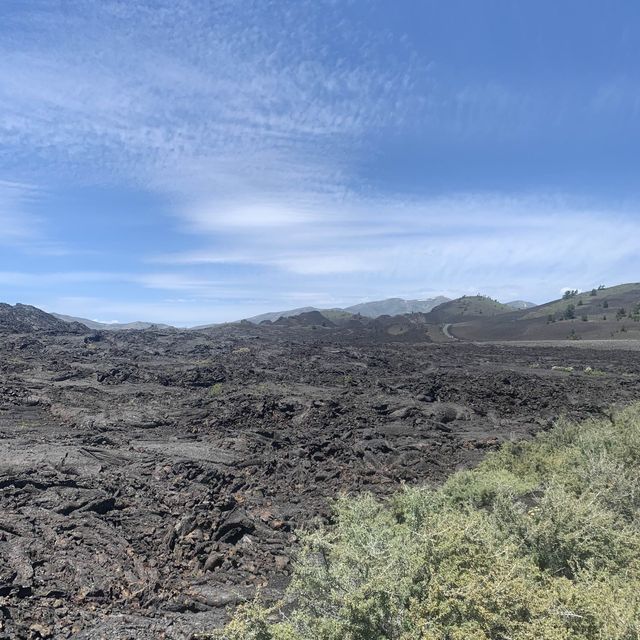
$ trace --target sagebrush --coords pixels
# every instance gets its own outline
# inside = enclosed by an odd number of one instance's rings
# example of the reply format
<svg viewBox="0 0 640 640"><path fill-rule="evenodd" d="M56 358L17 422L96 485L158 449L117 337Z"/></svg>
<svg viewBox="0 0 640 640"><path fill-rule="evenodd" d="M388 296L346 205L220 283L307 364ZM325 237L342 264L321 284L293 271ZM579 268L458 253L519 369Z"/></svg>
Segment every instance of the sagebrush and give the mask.
<svg viewBox="0 0 640 640"><path fill-rule="evenodd" d="M211 637L234 640L640 640L640 404L603 419L574 424L563 421L532 441L505 445L474 470L455 474L438 490L407 488L383 503L368 495L340 499L335 506L335 525L303 535L303 543L288 592L282 601L266 607L259 599L238 609L228 626Z"/></svg>

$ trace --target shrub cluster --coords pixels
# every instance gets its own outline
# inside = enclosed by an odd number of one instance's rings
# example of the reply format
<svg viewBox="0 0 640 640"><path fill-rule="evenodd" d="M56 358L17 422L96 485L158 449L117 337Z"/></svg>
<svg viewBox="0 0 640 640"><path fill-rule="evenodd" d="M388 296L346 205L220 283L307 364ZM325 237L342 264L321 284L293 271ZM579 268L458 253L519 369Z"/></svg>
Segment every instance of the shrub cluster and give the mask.
<svg viewBox="0 0 640 640"><path fill-rule="evenodd" d="M275 605L263 606L257 600L238 609L228 626L210 637L232 640L636 640L640 639L640 404L613 415L610 419L574 424L562 421L532 441L506 444L474 470L456 473L438 490L407 488L383 503L368 495L340 499L335 506L335 525L306 534L286 597Z"/></svg>

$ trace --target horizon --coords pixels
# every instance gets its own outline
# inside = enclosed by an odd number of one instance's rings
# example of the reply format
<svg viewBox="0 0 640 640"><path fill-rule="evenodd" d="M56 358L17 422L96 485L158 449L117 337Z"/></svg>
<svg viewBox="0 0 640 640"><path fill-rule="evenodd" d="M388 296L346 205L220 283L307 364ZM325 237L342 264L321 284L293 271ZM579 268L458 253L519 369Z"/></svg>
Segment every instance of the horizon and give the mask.
<svg viewBox="0 0 640 640"><path fill-rule="evenodd" d="M525 303L533 308L555 303L563 300L568 292L572 293L571 298L593 292L592 295L601 290L608 291L622 287L640 285L640 283L628 283L602 284L586 290L566 288L561 289L559 297L534 303L530 300L521 299L507 300L498 300L479 292L472 294L464 294L457 298L448 298L444 296L437 296L427 299L409 299L394 297L384 299L362 301L353 305L341 307L325 307L307 306L287 309L273 310L251 316L229 320L217 323L173 325L165 322L151 322L140 319L123 322L116 320L108 320L75 316L37 307L42 311L67 321L90 322L106 325L152 324L180 329L195 329L207 326L217 326L248 321L254 322L263 316L290 317L311 311L348 311L358 316L362 311L350 311L351 308L369 304L375 304L393 301L412 302L431 302L439 298L444 298L445 302L440 302L432 308L436 309L448 303L467 298L482 298L494 301L506 306L516 303ZM380 315L400 315L417 313L414 310L398 314L386 312ZM27 303L16 302L12 305L26 304ZM419 312L429 314L428 310ZM0 305L6 303L0 299ZM379 315L367 317L380 317Z"/></svg>
<svg viewBox="0 0 640 640"><path fill-rule="evenodd" d="M547 0L528 7L505 0L488 3L405 2L391 7L382 2L214 2L68 2L64 7L38 0L29 4L8 0L0 8L0 302L32 304L46 311L109 322L158 322L181 327L223 322L296 307L340 307L394 297L417 299L482 294L502 301L525 300L538 304L561 297L564 291L639 280L640 194L634 160L640 141L640 6L630 2L599 6L570 0L560 6Z"/></svg>

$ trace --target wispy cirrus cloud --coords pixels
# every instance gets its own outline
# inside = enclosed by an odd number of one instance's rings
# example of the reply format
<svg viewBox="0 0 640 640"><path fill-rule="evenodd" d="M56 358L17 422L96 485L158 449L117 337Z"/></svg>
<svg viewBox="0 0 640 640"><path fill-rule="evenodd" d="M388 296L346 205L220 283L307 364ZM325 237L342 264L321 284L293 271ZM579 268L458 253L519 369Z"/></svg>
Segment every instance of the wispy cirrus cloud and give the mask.
<svg viewBox="0 0 640 640"><path fill-rule="evenodd" d="M361 133L401 117L409 94L402 88L410 82L407 64L391 63L385 71L367 61L372 39L363 38L361 60L336 60L331 52L316 49L327 45L327 35L337 42L354 34L348 25L333 21L339 12L331 2L301 2L297 6L265 8L261 3L201 3L182 0L152 10L148 4L110 1L91 6L80 2L71 3L74 9L61 15L35 3L28 15L17 14L13 19L17 24L28 20L28 33L0 48L0 96L6 98L0 125L5 142L37 148L45 156L65 148L66 162L86 164L87 158L114 162L110 170L152 181L170 171L178 189L181 183L236 193L234 187L243 183L267 190L291 174L306 179L310 188L326 188L326 173L335 174L339 142L343 153ZM59 34L72 34L61 44Z"/></svg>
<svg viewBox="0 0 640 640"><path fill-rule="evenodd" d="M334 294L346 296L357 287L363 293L377 287L380 295L422 295L429 291L445 291L454 295L487 290L494 295L514 296L524 287L530 296L542 300L548 285L538 274L542 271L563 274L563 278L587 286L624 275L633 281L640 225L637 210L632 208L606 209L569 197L470 193L419 201L389 200L343 202L342 216L334 217L317 212L308 223L300 227L288 226L286 234L264 234L263 229L255 229L250 238L245 232L235 248L215 247L156 257L157 262L174 265L257 265L277 273L287 282L306 281L308 286L328 281ZM521 284L487 287L487 281L500 283L506 273Z"/></svg>
<svg viewBox="0 0 640 640"><path fill-rule="evenodd" d="M34 235L34 221L27 212L27 208L30 202L39 197L39 189L33 185L25 183L0 179L0 242L9 243L21 242Z"/></svg>

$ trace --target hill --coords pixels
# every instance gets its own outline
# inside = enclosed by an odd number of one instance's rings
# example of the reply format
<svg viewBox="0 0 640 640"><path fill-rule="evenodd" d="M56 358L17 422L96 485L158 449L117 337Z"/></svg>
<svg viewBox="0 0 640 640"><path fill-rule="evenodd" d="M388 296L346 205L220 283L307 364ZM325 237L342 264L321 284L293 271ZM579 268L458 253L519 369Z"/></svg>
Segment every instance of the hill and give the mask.
<svg viewBox="0 0 640 640"><path fill-rule="evenodd" d="M596 340L609 339L640 339L640 283L630 283L607 288L603 287L580 293L568 292L563 298L530 308L514 311L491 318L474 318L467 321L460 317L449 329L450 333L458 339L477 340L547 340L580 339Z"/></svg>
<svg viewBox="0 0 640 640"><path fill-rule="evenodd" d="M21 304L17 304L13 306L5 303L0 303L0 329L11 332L22 333L37 331L60 332L65 333L81 331L87 328L75 322L65 322L33 306Z"/></svg>
<svg viewBox="0 0 640 640"><path fill-rule="evenodd" d="M294 316L280 317L272 323L277 326L292 327L335 327L335 324L317 310L311 310ZM267 323L270 321L262 321Z"/></svg>
<svg viewBox="0 0 640 640"><path fill-rule="evenodd" d="M469 319L483 317L490 317L514 311L507 305L485 296L478 295L476 296L466 296L443 303L436 307L425 316L427 322L435 324L460 322Z"/></svg>

